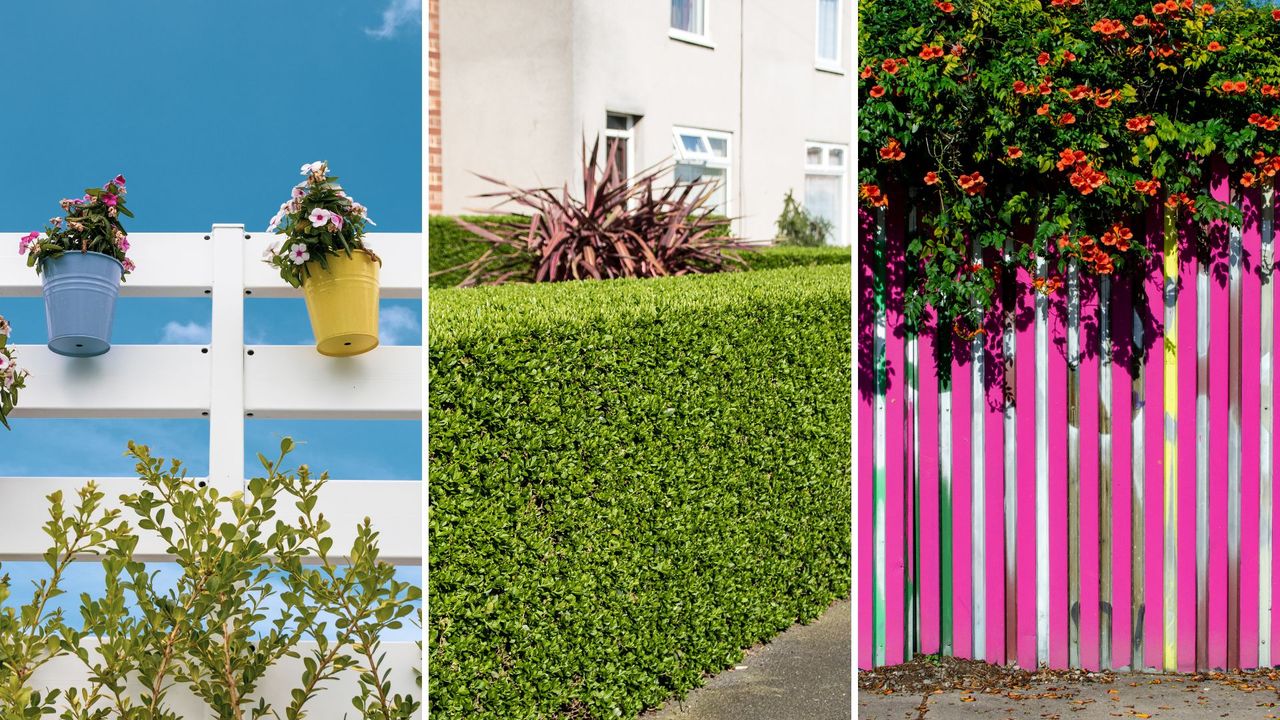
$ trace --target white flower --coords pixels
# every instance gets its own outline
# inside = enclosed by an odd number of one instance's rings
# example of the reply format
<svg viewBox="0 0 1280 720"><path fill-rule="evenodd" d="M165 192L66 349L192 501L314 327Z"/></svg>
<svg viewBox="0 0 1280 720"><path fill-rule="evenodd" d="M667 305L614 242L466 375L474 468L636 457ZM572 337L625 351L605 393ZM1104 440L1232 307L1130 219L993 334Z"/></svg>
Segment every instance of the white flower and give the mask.
<svg viewBox="0 0 1280 720"><path fill-rule="evenodd" d="M8 321L2 316L0 316L0 335L8 337L11 333L11 327Z"/></svg>
<svg viewBox="0 0 1280 720"><path fill-rule="evenodd" d="M310 256L305 245L301 243L296 243L290 247L289 254L290 260L296 265L301 265L307 262Z"/></svg>
<svg viewBox="0 0 1280 720"><path fill-rule="evenodd" d="M273 216L267 228L268 233L274 232L279 226L285 214L283 209L274 216Z"/></svg>
<svg viewBox="0 0 1280 720"><path fill-rule="evenodd" d="M277 243L270 243L263 252L263 260L272 261L279 251L279 247Z"/></svg>
<svg viewBox="0 0 1280 720"><path fill-rule="evenodd" d="M310 214L308 218L315 228L323 227L330 222L332 216L331 212L322 208L315 208Z"/></svg>
<svg viewBox="0 0 1280 720"><path fill-rule="evenodd" d="M291 195L293 199L297 200L303 198L306 194L305 190L301 187L295 186L292 191Z"/></svg>
<svg viewBox="0 0 1280 720"><path fill-rule="evenodd" d="M12 362L6 353L0 351L0 372L8 370L12 363Z"/></svg>
<svg viewBox="0 0 1280 720"><path fill-rule="evenodd" d="M306 176L314 174L322 174L325 170L325 161L316 161L312 163L304 164L301 168L301 175Z"/></svg>

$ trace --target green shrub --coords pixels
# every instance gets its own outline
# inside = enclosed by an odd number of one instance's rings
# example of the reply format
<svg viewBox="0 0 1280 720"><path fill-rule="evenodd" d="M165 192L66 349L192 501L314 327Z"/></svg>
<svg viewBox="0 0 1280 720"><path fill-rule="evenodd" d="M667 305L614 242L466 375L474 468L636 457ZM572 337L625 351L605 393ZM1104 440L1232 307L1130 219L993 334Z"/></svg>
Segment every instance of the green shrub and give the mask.
<svg viewBox="0 0 1280 720"><path fill-rule="evenodd" d="M525 285L430 291L430 710L435 718L631 718L739 660L742 649L816 615L834 599L848 595L850 579L850 278L847 267L836 266L656 279Z"/></svg>
<svg viewBox="0 0 1280 720"><path fill-rule="evenodd" d="M744 251L740 254L751 270L767 270L791 267L811 267L838 264L848 264L852 262L851 248L839 246L807 247L786 246L771 246L753 250Z"/></svg>
<svg viewBox="0 0 1280 720"><path fill-rule="evenodd" d="M459 225L456 218L445 216L431 216L428 221L429 277L429 288L442 288L455 287L466 278L468 271L459 267L476 259L488 249L489 245L478 240L474 234ZM520 216L510 215L501 216L468 216L464 219L476 221L523 220Z"/></svg>
<svg viewBox="0 0 1280 720"><path fill-rule="evenodd" d="M815 215L794 199L790 189L784 197L784 207L776 222L778 244L782 245L808 247L820 247L825 245L833 230L833 225L829 220Z"/></svg>

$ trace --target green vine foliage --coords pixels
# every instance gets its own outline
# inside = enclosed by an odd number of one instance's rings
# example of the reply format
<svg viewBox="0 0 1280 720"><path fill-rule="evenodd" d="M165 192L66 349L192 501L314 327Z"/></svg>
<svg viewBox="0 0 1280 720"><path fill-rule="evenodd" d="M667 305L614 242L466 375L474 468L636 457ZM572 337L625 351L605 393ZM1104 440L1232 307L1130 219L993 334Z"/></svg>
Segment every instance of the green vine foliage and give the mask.
<svg viewBox="0 0 1280 720"><path fill-rule="evenodd" d="M53 716L67 720L180 719L173 703L176 688L186 689L221 718L303 718L321 704L332 708L336 699L320 692L341 673L357 674L358 696L340 699L364 718L407 720L421 705L411 694L392 690L379 637L409 621L416 624L420 588L394 580L394 567L378 559L377 535L366 518L345 558L334 555L329 521L316 511L318 493L326 481L303 466L288 472L282 465L294 442L286 437L277 460L260 457L266 475L249 481L248 492L223 495L186 477L180 462L151 457L146 446L129 445L141 482L140 491L120 497L121 509L107 505L103 491L92 482L79 491L74 506L67 506L60 491L49 496L47 575L36 582L31 600L19 606L11 605L9 576L0 579L0 718L7 720ZM101 593L80 595L81 624L71 623L50 602L65 593L67 568L83 556L99 556L105 580ZM286 658L301 658L302 666L286 707L272 707L256 695L268 670ZM181 571L175 585L165 587L135 554L140 533L160 538ZM32 674L59 658L76 658L88 672L80 686L45 688ZM287 501L297 513L291 520L284 515Z"/></svg>
<svg viewBox="0 0 1280 720"><path fill-rule="evenodd" d="M1233 186L1252 186L1277 172L1280 131L1280 12L1246 0L1142 2L1124 0L860 0L860 193L865 209L881 210L891 202L913 203L919 213L920 231L908 239L907 266L916 291L908 296L907 315L918 319L929 305L941 316L978 329L995 294L998 274L1022 267L1034 271L1036 255L1049 261L1049 276L1036 284L1037 292L1058 293L1068 260L1075 257L1082 271L1105 276L1137 268L1152 252L1141 229L1147 209L1158 202L1185 222L1241 221L1239 211L1208 196L1209 168L1223 162ZM1195 252L1216 254L1225 250L1197 246Z"/></svg>

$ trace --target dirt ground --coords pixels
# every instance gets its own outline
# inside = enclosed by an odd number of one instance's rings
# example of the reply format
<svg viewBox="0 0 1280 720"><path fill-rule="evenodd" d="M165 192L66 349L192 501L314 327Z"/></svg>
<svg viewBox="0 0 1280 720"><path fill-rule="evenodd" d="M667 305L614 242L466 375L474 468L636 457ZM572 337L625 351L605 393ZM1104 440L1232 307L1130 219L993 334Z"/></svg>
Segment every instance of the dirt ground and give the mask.
<svg viewBox="0 0 1280 720"><path fill-rule="evenodd" d="M1091 672L1081 670L1032 672L949 657L923 656L903 665L858 672L858 718L869 720L940 720L975 717L996 719L1085 720L1108 718L1159 718L1165 720L1205 720L1209 718L1254 718L1261 720L1280 718L1280 673L1273 670L1244 673L1212 673L1191 675Z"/></svg>

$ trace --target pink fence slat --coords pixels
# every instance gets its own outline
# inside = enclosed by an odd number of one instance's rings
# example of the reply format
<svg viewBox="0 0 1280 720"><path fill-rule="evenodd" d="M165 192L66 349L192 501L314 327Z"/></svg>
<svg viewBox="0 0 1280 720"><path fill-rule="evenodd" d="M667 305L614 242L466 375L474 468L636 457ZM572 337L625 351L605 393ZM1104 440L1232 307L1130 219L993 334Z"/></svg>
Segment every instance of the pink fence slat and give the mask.
<svg viewBox="0 0 1280 720"><path fill-rule="evenodd" d="M906 642L906 582L907 540L911 531L906 501L910 488L905 475L905 461L908 451L905 434L905 406L907 378L904 348L905 329L904 320L904 226L903 197L893 193L886 217L886 358L887 367L885 489L886 534L885 627L886 645L885 662L891 665L903 662Z"/></svg>
<svg viewBox="0 0 1280 720"><path fill-rule="evenodd" d="M953 648L955 656L972 659L973 651L971 535L971 465L970 456L971 440L972 376L970 343L953 333L952 388L952 494L953 520L952 524L953 594Z"/></svg>
<svg viewBox="0 0 1280 720"><path fill-rule="evenodd" d="M1180 282L1177 305L1178 327L1178 466L1177 538L1178 670L1185 672L1194 671L1196 655L1196 491L1196 438L1197 336L1197 300L1195 282L1198 266L1189 241L1193 230L1185 221L1182 226Z"/></svg>
<svg viewBox="0 0 1280 720"><path fill-rule="evenodd" d="M1050 586L1050 625L1049 666L1056 669L1065 669L1069 666L1068 607L1068 549L1067 511L1068 500L1067 475L1068 420L1067 413L1067 328L1065 290L1061 290L1053 296L1048 315L1048 450Z"/></svg>
<svg viewBox="0 0 1280 720"><path fill-rule="evenodd" d="M1207 656L1208 668L1222 669L1227 667L1227 530L1229 398L1228 384L1230 355L1230 299L1227 260L1227 229L1225 223L1215 222L1210 228L1210 243L1215 255L1210 266L1209 321L1209 451L1208 458L1209 510L1208 565L1207 644L1202 653ZM1215 188L1215 196L1222 195Z"/></svg>
<svg viewBox="0 0 1280 720"><path fill-rule="evenodd" d="M1082 667L1095 671L1099 669L1099 443L1099 351L1100 347L1098 283L1095 275L1082 273L1080 279L1080 449L1080 661Z"/></svg>
<svg viewBox="0 0 1280 720"><path fill-rule="evenodd" d="M1260 191L1255 188L1244 192L1241 199L1244 221L1242 229L1241 360L1241 509L1239 649L1240 665L1245 668L1256 668L1258 659L1258 613L1259 548L1257 541L1259 530L1258 508L1260 496L1260 405L1254 389L1261 386L1260 310L1261 282L1259 263L1261 256Z"/></svg>
<svg viewBox="0 0 1280 720"><path fill-rule="evenodd" d="M1280 568L1274 567L1280 542L1280 493L1273 490L1272 497L1272 560L1273 564L1271 579L1272 588L1271 643L1272 662L1277 664L1278 650L1280 646ZM1272 409L1274 414L1280 405L1280 382L1275 381L1277 363L1275 354L1280 347L1280 322L1272 322L1272 366L1273 370L1272 389ZM1270 274L1270 291L1272 295L1274 308L1280 308L1280 279L1275 272L1275 255L1272 256L1272 266L1263 268L1264 274ZM1280 442L1276 442L1276 429L1273 425L1273 434L1270 460L1272 464L1272 482L1273 488L1280 473ZM1271 239L1273 252L1280 237L1280 223L1273 222Z"/></svg>
<svg viewBox="0 0 1280 720"><path fill-rule="evenodd" d="M1133 375L1131 371L1133 319L1131 301L1131 276L1119 274L1112 279L1111 339L1112 347L1112 388L1103 388L1103 392L1111 392L1112 404L1111 415L1112 449L1111 457L1113 498L1112 505L1112 566L1113 580L1110 612L1112 617L1112 667L1128 667L1131 661L1131 594L1130 547L1131 543L1132 409Z"/></svg>
<svg viewBox="0 0 1280 720"><path fill-rule="evenodd" d="M940 575L941 545L939 517L940 496L939 473L938 372L935 337L936 330L930 317L925 319L918 338L919 369L919 400L918 415L920 432L918 437L920 486L918 514L920 518L918 555L919 560L920 606L919 629L921 651L926 654L939 653L941 644L941 590Z"/></svg>
<svg viewBox="0 0 1280 720"><path fill-rule="evenodd" d="M984 432L985 547L986 631L986 661L998 664L1005 664L1005 613L1004 472L1004 386L1003 307L999 300L999 285L998 281L995 305L987 315L984 363L984 405L983 410ZM995 254L987 254L988 267L995 259Z"/></svg>
<svg viewBox="0 0 1280 720"><path fill-rule="evenodd" d="M1163 516L1164 378L1164 316L1162 266L1163 259L1162 240L1163 209L1156 203L1147 213L1146 242L1153 255L1147 267L1143 284L1146 296L1145 309L1141 316L1143 328L1144 415L1145 513L1144 542L1144 591L1143 631L1144 668L1161 669L1163 664Z"/></svg>
<svg viewBox="0 0 1280 720"><path fill-rule="evenodd" d="M1014 318L1016 333L1015 363L1016 367L1015 409L1016 425L1017 511L1017 663L1022 668L1037 667L1036 566L1036 414L1035 385L1036 379L1035 326L1035 296L1030 273L1024 269L1018 269L1014 296L1018 303Z"/></svg>
<svg viewBox="0 0 1280 720"><path fill-rule="evenodd" d="M857 472L858 476L858 599L858 663L860 668L871 668L873 664L873 571L874 555L873 518L875 365L874 361L875 299L874 259L875 255L875 215L864 208L859 208L858 279L857 380L858 388L856 427L858 442Z"/></svg>

